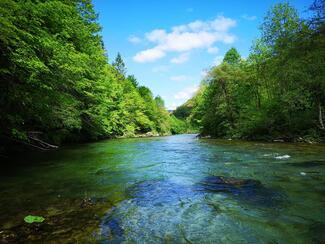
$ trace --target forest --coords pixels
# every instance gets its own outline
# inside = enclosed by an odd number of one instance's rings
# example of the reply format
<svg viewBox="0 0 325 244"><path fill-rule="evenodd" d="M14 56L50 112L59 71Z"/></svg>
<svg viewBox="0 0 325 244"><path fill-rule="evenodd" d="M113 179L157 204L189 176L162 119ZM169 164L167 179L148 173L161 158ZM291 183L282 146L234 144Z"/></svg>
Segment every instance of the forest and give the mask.
<svg viewBox="0 0 325 244"><path fill-rule="evenodd" d="M235 48L231 48L225 55L222 63L211 68L201 83L200 88L196 95L174 111L175 116L190 123L199 130L202 136L256 140L267 140L313 142L323 142L325 138L324 115L325 93L325 26L324 21L325 1L315 1L309 8L308 19L304 19L298 16L297 11L287 3L280 3L271 8L265 17L260 27L260 38L255 41L247 58L242 58Z"/></svg>
<svg viewBox="0 0 325 244"><path fill-rule="evenodd" d="M128 75L124 62L120 54L110 64L108 52L105 48L100 34L101 28L97 21L97 15L90 0L23 1L3 0L0 4L0 67L1 89L0 108L0 135L3 141L13 141L39 145L40 139L56 144L93 140L116 137L132 137L138 134L163 135L180 132L185 124L168 113L164 106L164 102L160 96L154 97L149 88L139 85L137 79L132 75Z"/></svg>
<svg viewBox="0 0 325 244"><path fill-rule="evenodd" d="M257 140L274 140L316 142L324 141L325 133L324 127L325 77L324 1L318 0L310 6L308 19L299 17L296 10L287 3L281 3L274 6L266 15L260 29L262 35L252 45L250 55L243 59L234 47L225 54L222 64L212 67L201 83L200 88L196 95L171 114L165 108L163 99L159 96L154 97L149 88L140 85L135 76L127 73L127 69L120 54L110 63L109 52L104 47L97 15L90 0L21 1L3 0L0 4L0 72L1 82L0 115L0 135L3 142L15 142L47 147L52 144L42 143L41 139L56 145L66 142L76 142L118 137L133 137L139 135L164 135L198 131L203 136Z"/></svg>

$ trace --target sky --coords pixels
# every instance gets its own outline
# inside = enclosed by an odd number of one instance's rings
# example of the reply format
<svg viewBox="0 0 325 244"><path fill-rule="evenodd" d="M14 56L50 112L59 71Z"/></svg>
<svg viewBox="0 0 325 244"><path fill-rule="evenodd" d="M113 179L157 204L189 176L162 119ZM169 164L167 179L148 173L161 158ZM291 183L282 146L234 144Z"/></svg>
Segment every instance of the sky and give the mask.
<svg viewBox="0 0 325 244"><path fill-rule="evenodd" d="M102 35L110 63L114 60L118 52L120 52L127 68L128 75L134 75L140 84L149 87L154 95L159 95L163 98L168 109L174 109L190 98L197 90L204 75L209 68L220 63L224 55L231 47L235 47L243 58L247 57L253 41L259 37L259 27L268 9L275 4L284 1L274 0L167 0L162 1L152 0L125 0L121 1L115 0L93 0L94 7L99 16L99 22L102 27ZM288 2L297 9L300 16L306 15L306 11L313 0L289 0Z"/></svg>

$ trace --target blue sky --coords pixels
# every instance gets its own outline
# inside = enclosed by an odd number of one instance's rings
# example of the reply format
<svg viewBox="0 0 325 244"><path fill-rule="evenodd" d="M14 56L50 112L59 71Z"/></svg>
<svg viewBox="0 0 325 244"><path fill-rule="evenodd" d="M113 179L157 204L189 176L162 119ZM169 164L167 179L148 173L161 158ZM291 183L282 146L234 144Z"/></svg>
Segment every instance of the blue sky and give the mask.
<svg viewBox="0 0 325 244"><path fill-rule="evenodd" d="M259 35L259 27L267 10L276 3L284 1L258 0L173 0L156 1L144 0L126 0L122 1L102 0L92 0L99 17L99 21L103 29L102 34L110 63L115 58L116 54L120 52L127 66L128 74L134 74L140 84L149 87L155 95L160 95L164 100L167 108L172 109L180 105L193 95L201 81L205 71L214 64L218 64L227 50L232 47L236 48L243 57L247 57L252 43ZM313 1L301 0L287 1L298 10L299 14L304 15L306 10Z"/></svg>

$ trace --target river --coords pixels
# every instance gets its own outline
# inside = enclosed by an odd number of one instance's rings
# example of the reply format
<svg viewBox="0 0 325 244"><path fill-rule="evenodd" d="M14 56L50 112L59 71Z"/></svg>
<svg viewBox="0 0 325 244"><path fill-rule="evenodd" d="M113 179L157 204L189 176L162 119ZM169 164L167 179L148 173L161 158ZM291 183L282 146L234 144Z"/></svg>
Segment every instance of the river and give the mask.
<svg viewBox="0 0 325 244"><path fill-rule="evenodd" d="M247 142L207 139L197 139L195 135L177 135L167 137L109 140L86 144L69 146L55 151L21 156L16 159L1 164L0 201L0 242L52 241L61 243L82 241L87 242L120 243L314 243L325 241L325 145ZM24 217L31 214L45 217L45 222L29 224L24 222Z"/></svg>

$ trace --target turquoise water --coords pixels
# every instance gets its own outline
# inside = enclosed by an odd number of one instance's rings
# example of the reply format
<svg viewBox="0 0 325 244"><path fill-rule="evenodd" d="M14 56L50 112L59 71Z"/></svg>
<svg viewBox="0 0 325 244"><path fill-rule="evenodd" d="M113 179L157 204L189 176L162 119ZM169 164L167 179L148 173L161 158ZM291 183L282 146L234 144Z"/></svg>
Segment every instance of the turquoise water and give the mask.
<svg viewBox="0 0 325 244"><path fill-rule="evenodd" d="M169 137L109 140L88 144L71 146L53 152L29 155L1 164L0 201L0 240L7 242L50 241L63 243L76 241L114 243L317 243L324 242L325 212L325 146L296 144L244 142L206 139L196 139L195 135L178 135ZM44 216L45 222L38 224L25 224L23 218L28 214Z"/></svg>

